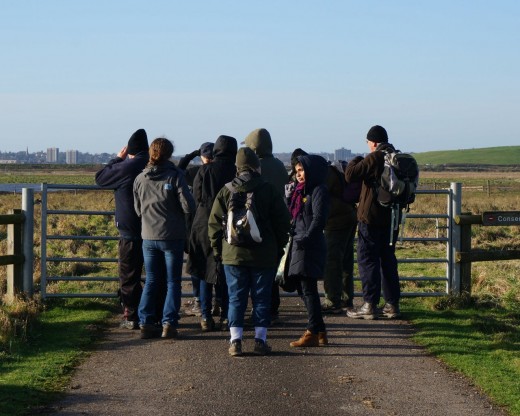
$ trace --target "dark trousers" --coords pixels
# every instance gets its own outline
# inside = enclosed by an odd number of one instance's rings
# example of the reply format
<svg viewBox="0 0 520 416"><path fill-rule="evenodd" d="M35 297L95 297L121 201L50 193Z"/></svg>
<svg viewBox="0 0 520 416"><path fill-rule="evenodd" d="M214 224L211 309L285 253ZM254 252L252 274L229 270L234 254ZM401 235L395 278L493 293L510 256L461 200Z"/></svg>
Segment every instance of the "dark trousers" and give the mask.
<svg viewBox="0 0 520 416"><path fill-rule="evenodd" d="M362 284L363 294L364 301L375 305L379 304L382 288L384 298L387 303L398 305L400 298L400 288L397 261L395 254L395 242L397 238L398 232L394 232L394 244L390 246L390 226L386 227L381 227L371 226L359 221L358 228L357 257L359 272Z"/></svg>
<svg viewBox="0 0 520 416"><path fill-rule="evenodd" d="M118 261L119 281L120 285L119 292L120 300L124 310L124 318L131 321L138 321L138 308L142 293L142 289L141 276L144 262L142 250L142 239L127 239L122 237L119 239L118 252L119 259Z"/></svg>
<svg viewBox="0 0 520 416"><path fill-rule="evenodd" d="M325 331L325 326L322 315L321 308L320 296L318 291L317 280L316 278L308 277L301 277L301 283L302 295L308 314L308 324L307 329L314 334Z"/></svg>
<svg viewBox="0 0 520 416"><path fill-rule="evenodd" d="M354 259L354 251L353 246L357 223L343 229L337 230L325 230L325 236L327 247L327 253L325 270L324 275L324 287L326 300L332 305L339 307L344 301L347 307L353 307L354 289L353 279Z"/></svg>

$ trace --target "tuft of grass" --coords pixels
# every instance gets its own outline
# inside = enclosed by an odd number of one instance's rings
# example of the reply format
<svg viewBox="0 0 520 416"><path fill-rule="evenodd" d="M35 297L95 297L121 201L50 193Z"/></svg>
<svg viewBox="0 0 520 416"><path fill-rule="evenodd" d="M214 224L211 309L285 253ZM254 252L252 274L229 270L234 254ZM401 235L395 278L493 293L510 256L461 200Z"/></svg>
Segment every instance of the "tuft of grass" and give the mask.
<svg viewBox="0 0 520 416"><path fill-rule="evenodd" d="M17 341L13 343L10 354L3 354L0 361L0 380L2 387L0 391L0 415L24 415L31 409L40 408L56 399L68 383L73 369L86 357L93 342L100 334L104 324L115 311L115 302L109 301L77 299L73 300L64 300L60 299L49 303L47 309L32 326L26 342Z"/></svg>
<svg viewBox="0 0 520 416"><path fill-rule="evenodd" d="M518 355L520 348L520 312L508 309L492 298L481 298L467 295L460 297L448 297L435 300L406 299L403 303L406 314L418 331L412 336L415 341L437 357L450 367L464 374L483 390L496 404L507 407L511 415L520 415L520 382L520 362Z"/></svg>

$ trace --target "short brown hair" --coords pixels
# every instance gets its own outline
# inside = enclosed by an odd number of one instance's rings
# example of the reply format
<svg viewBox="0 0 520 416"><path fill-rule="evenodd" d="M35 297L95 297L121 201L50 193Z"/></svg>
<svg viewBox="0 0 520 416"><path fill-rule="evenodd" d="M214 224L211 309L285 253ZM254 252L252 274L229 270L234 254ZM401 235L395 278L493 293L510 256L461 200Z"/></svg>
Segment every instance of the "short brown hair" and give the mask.
<svg viewBox="0 0 520 416"><path fill-rule="evenodd" d="M172 155L174 150L174 146L172 142L165 138L160 137L155 139L150 145L149 152L150 159L149 160L149 165L154 166L162 163L165 161L169 160Z"/></svg>

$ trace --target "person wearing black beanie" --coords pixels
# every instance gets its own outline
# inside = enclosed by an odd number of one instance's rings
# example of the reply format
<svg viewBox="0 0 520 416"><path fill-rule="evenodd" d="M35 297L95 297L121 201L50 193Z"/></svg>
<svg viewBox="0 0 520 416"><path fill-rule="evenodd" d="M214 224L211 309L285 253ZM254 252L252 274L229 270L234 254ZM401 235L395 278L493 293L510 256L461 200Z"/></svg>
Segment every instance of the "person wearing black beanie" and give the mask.
<svg viewBox="0 0 520 416"><path fill-rule="evenodd" d="M127 154L131 155L135 155L141 152L148 152L149 148L146 131L143 129L139 129L133 133L128 142L127 149Z"/></svg>
<svg viewBox="0 0 520 416"><path fill-rule="evenodd" d="M109 161L95 176L96 184L103 188L114 189L115 201L115 222L119 232L118 258L119 285L119 293L121 304L123 308L123 320L120 326L127 329L139 329L137 311L142 292L141 277L144 262L142 250L141 221L134 210L133 191L134 180L145 167L149 160L147 135L145 129L138 129L131 136L126 146L121 149L115 158Z"/></svg>
<svg viewBox="0 0 520 416"><path fill-rule="evenodd" d="M357 209L358 231L357 258L359 273L362 283L364 304L359 308L347 311L347 316L356 319L376 319L379 315L391 319L400 317L399 302L401 297L397 262L395 254L395 241L399 233L391 230L391 209L383 206L377 201L377 196L373 188L374 183L380 182L385 162L385 152L395 151L393 145L389 143L387 131L377 124L369 129L366 138L370 153L365 157L357 157L350 161L345 171L346 183L362 181L361 195ZM382 288L385 304L382 310L378 308ZM389 244L392 232L392 238L393 244Z"/></svg>

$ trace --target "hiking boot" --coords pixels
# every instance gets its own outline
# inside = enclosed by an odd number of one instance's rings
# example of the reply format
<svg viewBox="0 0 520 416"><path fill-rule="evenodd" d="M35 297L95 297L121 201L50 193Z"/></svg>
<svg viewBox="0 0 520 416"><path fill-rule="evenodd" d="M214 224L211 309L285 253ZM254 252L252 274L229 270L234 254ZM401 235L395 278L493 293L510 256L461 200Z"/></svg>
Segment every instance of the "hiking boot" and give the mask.
<svg viewBox="0 0 520 416"><path fill-rule="evenodd" d="M241 356L242 354L242 343L240 339L237 339L232 341L228 350L230 356Z"/></svg>
<svg viewBox="0 0 520 416"><path fill-rule="evenodd" d="M200 301L196 300L193 300L193 301L186 303L187 308L185 308L184 313L187 316L198 316L198 317L202 316L201 306L200 305Z"/></svg>
<svg viewBox="0 0 520 416"><path fill-rule="evenodd" d="M257 338L255 338L255 344L253 354L263 356L267 355L271 353L272 349L267 343L267 342Z"/></svg>
<svg viewBox="0 0 520 416"><path fill-rule="evenodd" d="M161 327L157 325L153 324L140 324L140 338L143 339L157 338L161 336Z"/></svg>
<svg viewBox="0 0 520 416"><path fill-rule="evenodd" d="M395 319L400 317L401 315L400 310L398 305L391 304L389 303L385 303L385 305L379 310L378 311L379 316L388 318L389 319Z"/></svg>
<svg viewBox="0 0 520 416"><path fill-rule="evenodd" d="M318 335L319 344L320 346L324 346L328 345L328 341L327 332L325 331L321 332L319 332Z"/></svg>
<svg viewBox="0 0 520 416"><path fill-rule="evenodd" d="M313 334L311 331L307 330L305 332L299 340L291 342L290 345L292 347L318 347L319 345L319 335L317 334Z"/></svg>
<svg viewBox="0 0 520 416"><path fill-rule="evenodd" d="M376 313L376 309L372 304L368 303L365 302L361 307L356 310L355 309L346 313L349 318L357 319L360 319L373 320L377 318Z"/></svg>
<svg viewBox="0 0 520 416"><path fill-rule="evenodd" d="M124 319L120 324L119 327L123 329L134 330L135 330L139 329L139 325L138 321L133 321Z"/></svg>
<svg viewBox="0 0 520 416"><path fill-rule="evenodd" d="M202 319L200 323L202 331L204 332L208 332L216 330L215 329L215 320L214 322L213 318L208 318L206 319Z"/></svg>
<svg viewBox="0 0 520 416"><path fill-rule="evenodd" d="M323 314L339 314L343 313L341 306L337 305L332 305L334 304L327 302L325 302L321 304L321 309Z"/></svg>
<svg viewBox="0 0 520 416"><path fill-rule="evenodd" d="M177 329L173 327L170 323L167 322L163 324L161 338L176 338L178 337L178 333Z"/></svg>

